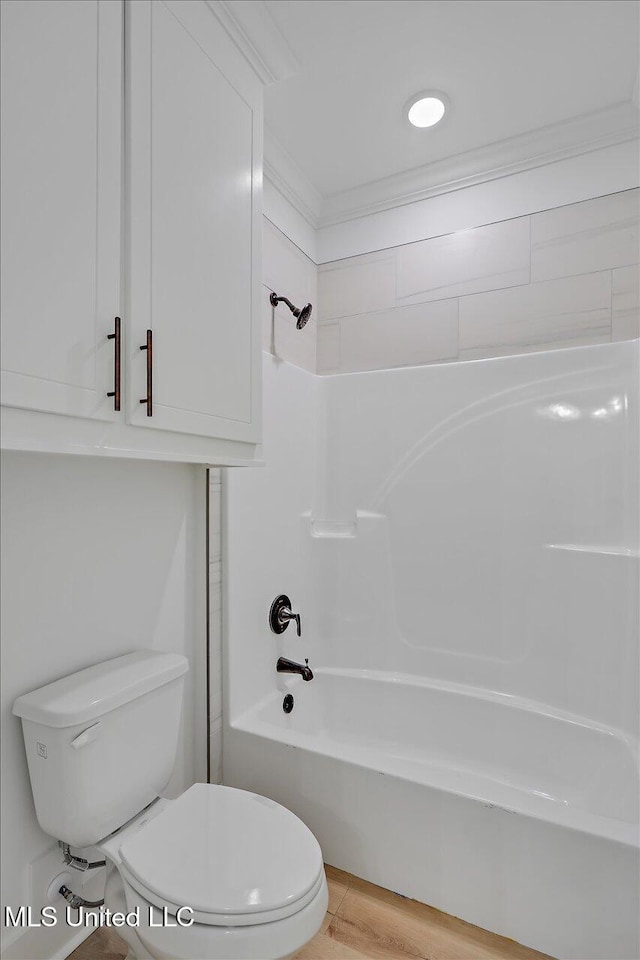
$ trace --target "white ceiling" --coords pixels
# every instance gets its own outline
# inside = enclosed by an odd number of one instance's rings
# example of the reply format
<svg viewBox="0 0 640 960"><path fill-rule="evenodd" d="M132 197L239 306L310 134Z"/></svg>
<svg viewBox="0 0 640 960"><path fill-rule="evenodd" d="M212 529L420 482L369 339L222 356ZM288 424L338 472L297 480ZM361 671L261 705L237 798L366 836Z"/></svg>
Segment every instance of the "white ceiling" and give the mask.
<svg viewBox="0 0 640 960"><path fill-rule="evenodd" d="M323 198L547 126L631 100L638 74L639 7L635 0L266 0L267 9L301 65L297 74L266 88L265 117L267 133L286 151ZM440 125L426 130L412 129L403 116L403 105L413 93L432 88L444 91L451 100L451 111Z"/></svg>

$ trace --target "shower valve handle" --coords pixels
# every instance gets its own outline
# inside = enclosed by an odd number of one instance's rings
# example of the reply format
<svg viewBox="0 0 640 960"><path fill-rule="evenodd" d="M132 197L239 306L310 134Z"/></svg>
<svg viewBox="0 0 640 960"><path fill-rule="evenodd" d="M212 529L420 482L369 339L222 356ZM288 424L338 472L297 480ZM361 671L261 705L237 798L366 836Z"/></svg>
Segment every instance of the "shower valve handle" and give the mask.
<svg viewBox="0 0 640 960"><path fill-rule="evenodd" d="M300 614L293 612L291 608L291 602L288 596L284 595L279 595L273 602L269 614L269 624L272 631L277 634L280 634L286 630L290 621L295 621L297 629L297 636L301 637L301 621Z"/></svg>

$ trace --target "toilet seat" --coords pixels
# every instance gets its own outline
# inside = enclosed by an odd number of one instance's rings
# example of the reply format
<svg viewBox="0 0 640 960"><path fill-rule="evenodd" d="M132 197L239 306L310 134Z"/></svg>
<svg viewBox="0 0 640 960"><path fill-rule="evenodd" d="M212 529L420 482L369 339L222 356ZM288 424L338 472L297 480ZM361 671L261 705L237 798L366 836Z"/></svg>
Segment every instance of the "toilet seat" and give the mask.
<svg viewBox="0 0 640 960"><path fill-rule="evenodd" d="M324 883L324 870L321 850L311 831L290 811L271 800L242 790L209 784L196 784L137 831L125 838L119 849L120 870L127 883L151 904L174 915L183 906L191 908L194 922L216 926L246 926L282 920L304 909L318 894Z"/></svg>

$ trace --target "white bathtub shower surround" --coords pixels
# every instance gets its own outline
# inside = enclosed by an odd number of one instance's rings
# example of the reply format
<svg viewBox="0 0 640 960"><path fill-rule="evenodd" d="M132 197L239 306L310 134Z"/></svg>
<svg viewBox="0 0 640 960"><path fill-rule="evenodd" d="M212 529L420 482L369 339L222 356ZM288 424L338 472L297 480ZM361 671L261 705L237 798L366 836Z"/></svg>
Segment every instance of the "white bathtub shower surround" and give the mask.
<svg viewBox="0 0 640 960"><path fill-rule="evenodd" d="M318 668L309 687L300 688L301 681L288 682L297 699L297 706L289 716L282 711L280 691L269 694L259 705L237 719L237 728L407 780L441 789L557 825L583 831L632 846L638 846L639 834L637 819L639 800L637 741L622 732L539 703L458 684L381 671Z"/></svg>
<svg viewBox="0 0 640 960"><path fill-rule="evenodd" d="M488 360L318 378L267 373L266 450L272 473L228 476L228 523L233 551L228 560L229 649L225 782L264 792L293 809L317 834L328 862L555 956L575 960L631 960L638 956L638 398L639 342L634 341ZM304 597L312 614L311 643L288 638L285 650L268 632L261 607L241 595L247 562L257 592L270 597L273 566L282 577L310 577ZM275 677L272 664L281 651L295 659L310 655L315 680ZM314 416L319 440L317 467L311 455L297 459L302 424ZM286 717L281 706L284 691L295 694L295 711Z"/></svg>
<svg viewBox="0 0 640 960"><path fill-rule="evenodd" d="M331 600L320 605L323 666L390 671L440 679L532 700L638 735L638 345L636 341L482 361L322 378L325 448L319 459L326 473L313 512L318 518L356 522L358 535L351 539L313 539L314 575L320 596Z"/></svg>

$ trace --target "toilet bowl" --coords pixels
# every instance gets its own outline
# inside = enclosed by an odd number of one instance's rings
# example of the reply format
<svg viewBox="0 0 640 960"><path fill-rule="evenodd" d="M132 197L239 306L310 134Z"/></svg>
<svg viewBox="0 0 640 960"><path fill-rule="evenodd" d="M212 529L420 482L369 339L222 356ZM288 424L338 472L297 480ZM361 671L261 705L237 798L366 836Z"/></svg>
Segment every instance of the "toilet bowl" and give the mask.
<svg viewBox="0 0 640 960"><path fill-rule="evenodd" d="M135 936L127 939L136 957L190 959L194 957L246 960L290 957L317 932L327 911L328 896L322 856L316 838L294 814L275 802L248 792L218 785L195 784L175 801L161 800L98 846L111 865L105 893L105 905L110 909L136 915Z"/></svg>
<svg viewBox="0 0 640 960"><path fill-rule="evenodd" d="M186 659L180 656L144 651L99 664L19 698L13 710L21 718L36 812L41 826L53 836L76 847L97 846L108 864L104 906L109 912L127 914L127 922L116 930L130 945L129 960L283 960L296 954L317 932L327 911L328 895L321 848L310 830L290 811L266 797L220 785L194 784L174 801L160 797L173 768Z"/></svg>

